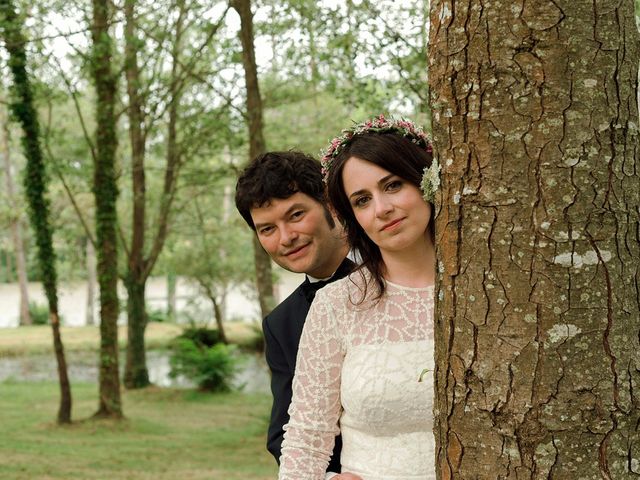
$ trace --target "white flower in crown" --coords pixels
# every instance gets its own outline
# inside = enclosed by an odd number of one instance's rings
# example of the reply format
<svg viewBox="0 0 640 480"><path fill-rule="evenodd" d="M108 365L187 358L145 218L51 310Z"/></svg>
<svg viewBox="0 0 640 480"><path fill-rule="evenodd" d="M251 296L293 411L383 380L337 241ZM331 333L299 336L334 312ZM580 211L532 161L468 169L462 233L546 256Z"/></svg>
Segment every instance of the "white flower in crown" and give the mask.
<svg viewBox="0 0 640 480"><path fill-rule="evenodd" d="M421 189L423 193L423 198L428 202L433 203L436 193L440 186L440 174L441 170L437 160L434 156L430 167L425 167L421 183Z"/></svg>

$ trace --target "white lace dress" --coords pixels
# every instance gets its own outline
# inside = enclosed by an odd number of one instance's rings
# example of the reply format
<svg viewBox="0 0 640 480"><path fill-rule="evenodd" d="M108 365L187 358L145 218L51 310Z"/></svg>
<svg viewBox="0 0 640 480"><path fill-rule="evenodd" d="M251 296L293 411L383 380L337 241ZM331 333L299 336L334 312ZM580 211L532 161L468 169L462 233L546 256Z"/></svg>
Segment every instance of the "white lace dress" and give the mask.
<svg viewBox="0 0 640 480"><path fill-rule="evenodd" d="M343 445L341 460L343 471L358 474L365 480L435 480L435 442L433 434L433 287L411 288L388 283L384 297L377 303L367 300L359 305L353 305L348 296L358 301L362 293L354 283L362 284L361 275L357 273L324 287L318 292L308 314L299 347L289 422L285 427L279 480L318 480L323 478L332 451L335 435L342 433ZM424 368L429 370L418 382Z"/></svg>

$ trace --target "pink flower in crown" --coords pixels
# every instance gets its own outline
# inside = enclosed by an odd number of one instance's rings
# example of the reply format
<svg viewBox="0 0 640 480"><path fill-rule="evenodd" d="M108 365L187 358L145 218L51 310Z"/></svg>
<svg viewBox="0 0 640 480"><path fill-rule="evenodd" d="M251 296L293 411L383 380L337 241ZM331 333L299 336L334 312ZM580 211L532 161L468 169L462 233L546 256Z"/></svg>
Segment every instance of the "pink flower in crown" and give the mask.
<svg viewBox="0 0 640 480"><path fill-rule="evenodd" d="M430 153L432 153L432 146L427 136L420 127L407 120L403 119L396 120L392 117L388 119L382 113L378 116L356 125L351 128L342 130L341 135L332 140L328 148L324 151L321 159L323 180L327 181L333 158L337 156L342 148L344 148L354 136L366 133L371 130L371 131L395 133L405 137L413 143L420 146Z"/></svg>

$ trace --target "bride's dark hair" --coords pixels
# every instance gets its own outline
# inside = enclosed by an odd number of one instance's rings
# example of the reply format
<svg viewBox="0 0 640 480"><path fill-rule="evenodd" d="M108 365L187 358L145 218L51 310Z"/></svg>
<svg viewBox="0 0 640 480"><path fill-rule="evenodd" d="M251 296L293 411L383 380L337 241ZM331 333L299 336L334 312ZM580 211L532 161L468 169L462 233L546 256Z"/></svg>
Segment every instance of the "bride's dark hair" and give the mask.
<svg viewBox="0 0 640 480"><path fill-rule="evenodd" d="M344 189L342 175L345 163L349 158L354 157L370 162L409 182L419 188L425 167L431 166L432 158L431 153L398 134L367 132L362 134L355 135L333 160L328 174L327 183L328 197L346 232L350 246L359 253L363 260L358 270L364 275L365 268L371 272L373 281L378 291L373 299L379 299L385 292L384 265L379 247L371 240L356 220L351 203ZM434 220L432 215L428 225L429 232L433 241L434 231ZM359 303L365 299L367 286L365 282L365 290Z"/></svg>

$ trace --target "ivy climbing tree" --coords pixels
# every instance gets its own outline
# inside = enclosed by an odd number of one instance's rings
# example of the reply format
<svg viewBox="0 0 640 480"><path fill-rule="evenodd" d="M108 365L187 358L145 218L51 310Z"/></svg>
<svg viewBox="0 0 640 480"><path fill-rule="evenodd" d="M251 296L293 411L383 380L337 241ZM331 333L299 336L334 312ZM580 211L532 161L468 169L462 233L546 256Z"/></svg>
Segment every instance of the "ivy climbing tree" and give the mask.
<svg viewBox="0 0 640 480"><path fill-rule="evenodd" d="M91 63L91 70L96 92L96 123L93 189L96 208L96 230L98 265L98 279L100 287L100 330L101 338L99 362L99 408L95 415L99 417L121 418L122 413L118 364L117 322L119 311L119 304L117 290L118 273L117 266L117 219L116 202L118 194L115 171L115 157L118 140L116 130L115 104L117 89L117 78L111 66L112 42L109 29L111 3L105 0L93 0L93 22L91 28L93 48Z"/></svg>

